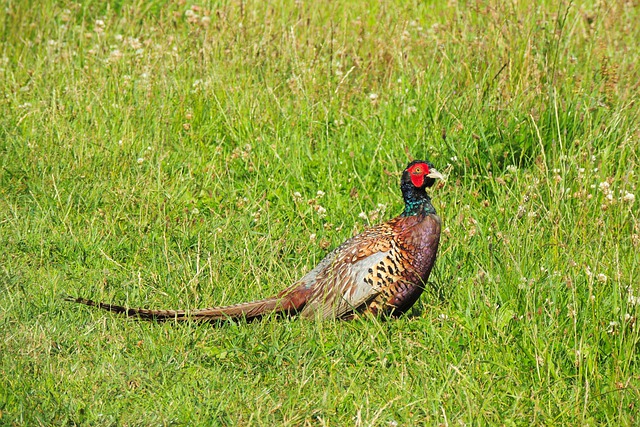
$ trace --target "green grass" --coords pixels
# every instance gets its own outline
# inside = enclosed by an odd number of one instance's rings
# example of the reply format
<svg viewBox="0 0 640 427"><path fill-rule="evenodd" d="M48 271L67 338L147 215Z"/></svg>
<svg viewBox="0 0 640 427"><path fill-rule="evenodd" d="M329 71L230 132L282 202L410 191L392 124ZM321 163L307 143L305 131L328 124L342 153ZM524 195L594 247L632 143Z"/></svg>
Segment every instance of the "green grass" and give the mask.
<svg viewBox="0 0 640 427"><path fill-rule="evenodd" d="M640 219L638 213L640 186L639 66L640 8L630 2L560 3L446 2L284 2L267 5L260 2L33 2L8 0L0 13L0 425L381 425L637 425L640 396ZM411 315L394 321L317 322L271 318L248 324L163 324L138 322L61 301L64 294L154 308L191 308L238 302L273 294L303 275L332 248L355 233L402 211L398 176L410 157L429 159L450 178L432 191L435 204L446 228L432 279L437 291L423 296Z"/></svg>

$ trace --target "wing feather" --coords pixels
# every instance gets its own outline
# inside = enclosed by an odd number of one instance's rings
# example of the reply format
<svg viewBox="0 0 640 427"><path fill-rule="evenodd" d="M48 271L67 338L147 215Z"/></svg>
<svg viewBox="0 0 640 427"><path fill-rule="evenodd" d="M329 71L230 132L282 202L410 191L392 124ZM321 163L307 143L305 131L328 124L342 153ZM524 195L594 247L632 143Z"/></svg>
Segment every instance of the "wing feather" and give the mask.
<svg viewBox="0 0 640 427"><path fill-rule="evenodd" d="M385 223L369 229L353 238L348 240L322 260L317 266L291 288L305 289L310 293L301 312L301 316L310 317L318 315L324 318L339 318L347 314L358 310L358 308L372 300L382 291L382 281L377 274L378 266L386 264L392 255L392 251L396 248L391 227Z"/></svg>

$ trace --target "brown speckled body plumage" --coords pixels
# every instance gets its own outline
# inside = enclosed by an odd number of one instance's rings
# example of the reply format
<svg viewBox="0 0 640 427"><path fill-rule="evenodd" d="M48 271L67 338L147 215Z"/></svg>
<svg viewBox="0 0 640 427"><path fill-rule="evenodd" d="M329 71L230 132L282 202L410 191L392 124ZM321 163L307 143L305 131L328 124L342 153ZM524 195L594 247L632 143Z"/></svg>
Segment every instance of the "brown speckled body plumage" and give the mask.
<svg viewBox="0 0 640 427"><path fill-rule="evenodd" d="M361 313L396 316L400 315L412 307L422 293L435 261L440 237L441 223L425 190L433 185L435 179L443 177L426 161L412 161L403 172L401 187L406 207L402 215L366 230L345 242L329 254L312 270L293 285L271 298L229 306L208 308L187 312L183 310L148 310L101 303L81 298L67 298L75 302L145 319L170 320L207 320L240 318L253 319L271 313L297 314L306 317L349 319Z"/></svg>

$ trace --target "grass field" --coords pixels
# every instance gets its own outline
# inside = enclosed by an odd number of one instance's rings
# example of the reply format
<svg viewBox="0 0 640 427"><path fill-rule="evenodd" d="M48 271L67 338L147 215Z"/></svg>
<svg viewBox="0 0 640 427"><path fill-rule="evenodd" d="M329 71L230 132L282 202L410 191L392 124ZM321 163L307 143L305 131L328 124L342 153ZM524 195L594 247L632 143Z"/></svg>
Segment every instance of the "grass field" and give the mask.
<svg viewBox="0 0 640 427"><path fill-rule="evenodd" d="M283 426L638 425L640 421L640 140L640 7L637 2L454 2L294 2L36 1L6 0L0 16L0 425L202 425ZM300 277L334 247L363 228L401 213L399 174L412 157L430 159L449 179L431 191L445 228L431 287L409 316L393 321L318 322L276 318L220 325L139 322L62 301L67 294L149 308L197 308L270 296Z"/></svg>

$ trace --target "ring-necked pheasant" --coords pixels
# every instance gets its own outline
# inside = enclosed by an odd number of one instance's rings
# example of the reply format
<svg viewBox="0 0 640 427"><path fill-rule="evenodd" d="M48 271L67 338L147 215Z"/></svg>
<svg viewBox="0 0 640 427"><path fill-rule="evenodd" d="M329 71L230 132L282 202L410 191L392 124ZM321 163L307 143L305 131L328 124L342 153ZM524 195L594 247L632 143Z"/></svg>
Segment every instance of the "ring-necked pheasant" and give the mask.
<svg viewBox="0 0 640 427"><path fill-rule="evenodd" d="M441 175L428 161L412 161L403 172L400 186L405 204L404 211L400 216L366 230L345 242L329 254L312 270L293 285L271 298L229 306L200 309L189 312L182 310L152 310L137 308L128 308L70 296L68 300L114 312L145 319L170 320L207 320L240 318L253 319L269 313L299 314L305 317L312 317L349 319L360 313L367 313L397 316L405 312L417 301L423 290L435 261L440 237L441 222L425 189L432 186Z"/></svg>

